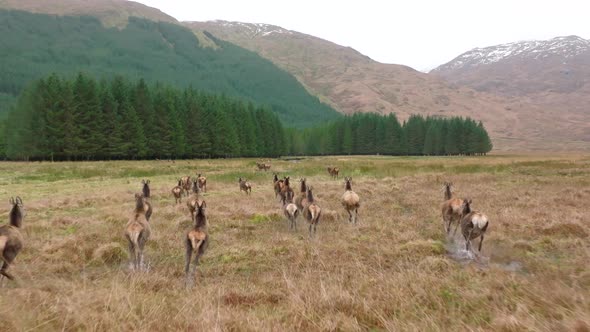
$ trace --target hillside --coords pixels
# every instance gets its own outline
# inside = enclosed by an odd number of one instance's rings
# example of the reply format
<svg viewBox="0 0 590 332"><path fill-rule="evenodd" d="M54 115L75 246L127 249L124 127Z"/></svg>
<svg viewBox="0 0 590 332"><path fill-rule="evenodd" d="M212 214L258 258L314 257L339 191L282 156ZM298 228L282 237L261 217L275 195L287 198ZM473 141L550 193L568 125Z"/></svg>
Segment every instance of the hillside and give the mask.
<svg viewBox="0 0 590 332"><path fill-rule="evenodd" d="M99 18L104 25L110 27L124 27L127 23L129 17L135 17L144 18L155 22L162 21L172 23L177 23L176 19L158 10L133 1L111 0L65 0L51 1L29 0L0 0L0 8L19 10L35 13L50 14L66 16L72 16L89 15Z"/></svg>
<svg viewBox="0 0 590 332"><path fill-rule="evenodd" d="M558 117L555 122L547 122L543 128L556 127L568 133L572 140L577 140L586 147L590 146L590 111L587 106L590 102L590 41L576 36L555 37L549 40L517 42L475 49L464 53L448 63L436 68L431 72L453 83L468 86L480 91L504 96L510 99L513 104L529 104Z"/></svg>
<svg viewBox="0 0 590 332"><path fill-rule="evenodd" d="M121 75L134 79L141 77L152 83L158 81L183 86L190 86L211 93L225 94L272 108L288 126L310 126L319 121L333 119L339 115L327 105L320 103L317 98L309 94L293 76L252 52L224 41L209 39L217 47L204 47L193 32L181 25L164 22L155 22L130 16L127 24L120 28L107 28L97 18L89 16L60 16L30 13L21 11L0 10L0 33L3 37L3 46L0 51L3 60L0 66L0 99L5 102L0 107L4 109L30 81L54 72L73 75L80 71L104 78Z"/></svg>
<svg viewBox="0 0 590 332"><path fill-rule="evenodd" d="M272 25L219 21L184 23L196 31L207 31L218 37L256 52L293 74L309 91L330 103L337 110L347 114L358 112L396 113L400 119L406 119L412 114L447 116L458 115L467 116L484 121L492 136L495 148L502 150L513 149L588 149L588 138L582 117L572 113L570 122L562 123L563 115L545 104L537 105L526 99L507 98L458 84L451 84L434 75L425 74L404 66L378 63L351 48L338 45L325 40Z"/></svg>
<svg viewBox="0 0 590 332"><path fill-rule="evenodd" d="M576 36L567 36L541 41L524 41L474 49L460 55L451 61L432 70L431 73L438 75L454 83L467 85L481 91L497 93L509 96L522 96L541 92L568 93L574 92L590 83L590 41Z"/></svg>

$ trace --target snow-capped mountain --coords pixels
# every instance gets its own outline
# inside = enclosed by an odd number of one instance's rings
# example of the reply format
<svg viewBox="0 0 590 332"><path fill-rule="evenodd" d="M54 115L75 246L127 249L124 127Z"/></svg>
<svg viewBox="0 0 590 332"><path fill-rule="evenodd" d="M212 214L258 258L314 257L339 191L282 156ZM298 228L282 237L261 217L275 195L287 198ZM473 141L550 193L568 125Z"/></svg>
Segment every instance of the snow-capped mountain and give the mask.
<svg viewBox="0 0 590 332"><path fill-rule="evenodd" d="M565 63L569 59L590 51L590 41L576 36L567 36L565 37L558 37L544 41L523 41L498 45L482 48L476 48L462 54L448 63L438 67L432 70L433 73L491 64L514 59L525 60L541 60L552 57L562 58Z"/></svg>
<svg viewBox="0 0 590 332"><path fill-rule="evenodd" d="M444 78L453 83L469 86L478 90L511 96L521 96L542 93L570 93L581 90L590 85L590 41L576 36L565 36L543 41L525 41L474 49L462 54L448 63L440 66L429 72Z"/></svg>

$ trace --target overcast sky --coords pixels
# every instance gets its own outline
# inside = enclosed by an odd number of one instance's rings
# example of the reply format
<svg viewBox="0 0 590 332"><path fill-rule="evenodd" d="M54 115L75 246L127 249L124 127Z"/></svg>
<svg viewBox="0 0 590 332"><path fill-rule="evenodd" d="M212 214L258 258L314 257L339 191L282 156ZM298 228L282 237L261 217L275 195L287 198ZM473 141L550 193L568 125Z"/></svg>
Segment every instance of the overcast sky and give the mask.
<svg viewBox="0 0 590 332"><path fill-rule="evenodd" d="M547 39L557 36L576 35L590 40L590 0L489 0L408 0L404 1L386 0L345 1L329 0L297 0L287 1L273 0L135 0L159 9L181 21L204 21L217 19L255 23L266 23L309 34L355 49L377 61L407 65L419 70L426 70L447 62L469 49L522 40L537 39Z"/></svg>

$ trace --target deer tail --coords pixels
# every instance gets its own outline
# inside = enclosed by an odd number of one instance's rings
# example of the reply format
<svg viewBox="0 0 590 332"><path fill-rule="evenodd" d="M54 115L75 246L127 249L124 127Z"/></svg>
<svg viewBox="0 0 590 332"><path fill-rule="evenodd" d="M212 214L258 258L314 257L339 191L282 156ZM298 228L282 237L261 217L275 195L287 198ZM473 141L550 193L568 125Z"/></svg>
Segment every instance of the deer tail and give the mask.
<svg viewBox="0 0 590 332"><path fill-rule="evenodd" d="M0 261L4 262L4 257L3 253L7 242L8 241L8 237L4 235L2 236L0 236Z"/></svg>

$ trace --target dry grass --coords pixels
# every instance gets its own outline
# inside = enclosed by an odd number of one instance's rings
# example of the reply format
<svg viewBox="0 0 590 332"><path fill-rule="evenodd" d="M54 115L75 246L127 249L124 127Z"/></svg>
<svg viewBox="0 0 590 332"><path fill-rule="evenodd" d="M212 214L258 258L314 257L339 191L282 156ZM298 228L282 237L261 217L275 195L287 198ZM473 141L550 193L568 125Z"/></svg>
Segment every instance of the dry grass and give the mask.
<svg viewBox="0 0 590 332"><path fill-rule="evenodd" d="M3 331L97 330L101 331L220 330L506 330L587 331L590 326L590 248L589 243L590 157L586 155L536 156L507 156L476 158L415 158L351 157L314 158L297 161L273 161L273 169L292 178L307 177L324 212L315 239L310 242L303 219L299 219L297 232L290 232L272 188L272 174L256 171L255 160L217 160L164 162L26 163L0 163L0 192L2 199L21 194L28 212L24 226L26 247L17 258L12 270L21 280L0 290L0 326ZM211 244L203 260L194 289L184 288L182 238L191 224L185 203L175 206L170 190L179 176L198 172L208 177L209 190L206 196L209 216ZM474 208L483 211L492 219L489 234L484 243L484 255L479 262L456 261L446 251L463 243L445 240L439 206L442 200L441 182L453 180L459 196L471 196ZM141 178L151 178L153 199L152 236L146 248L147 272L132 273L128 270L123 228L133 208L133 193L141 190ZM350 226L339 199L344 189L343 180L331 180L324 166L339 165L342 175L353 176L353 188L361 197L358 226ZM239 192L237 177L245 176L254 184L251 198ZM7 220L8 203L0 214L0 219Z"/></svg>

